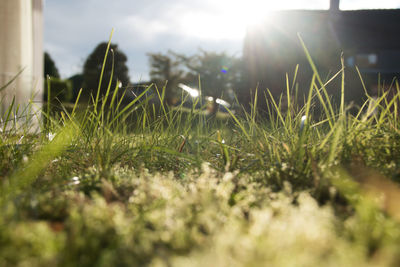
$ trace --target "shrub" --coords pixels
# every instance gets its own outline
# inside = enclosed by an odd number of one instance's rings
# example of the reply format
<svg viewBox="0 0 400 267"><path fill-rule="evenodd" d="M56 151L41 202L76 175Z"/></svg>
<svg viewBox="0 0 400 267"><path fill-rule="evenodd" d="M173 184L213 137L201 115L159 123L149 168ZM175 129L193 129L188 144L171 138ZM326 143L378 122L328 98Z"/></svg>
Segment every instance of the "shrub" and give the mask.
<svg viewBox="0 0 400 267"><path fill-rule="evenodd" d="M58 78L51 77L49 82L50 86L50 94L51 102L69 102L72 100L73 96L72 85L71 81L67 80L63 80ZM48 85L48 81L45 81L44 101L48 101L48 92L49 90Z"/></svg>

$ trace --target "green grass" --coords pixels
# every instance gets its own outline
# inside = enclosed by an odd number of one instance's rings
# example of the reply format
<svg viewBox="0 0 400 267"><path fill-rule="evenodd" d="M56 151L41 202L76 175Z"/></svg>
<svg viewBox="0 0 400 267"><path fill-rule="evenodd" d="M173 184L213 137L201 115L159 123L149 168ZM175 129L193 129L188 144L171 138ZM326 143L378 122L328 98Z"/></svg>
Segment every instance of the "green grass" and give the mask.
<svg viewBox="0 0 400 267"><path fill-rule="evenodd" d="M356 114L350 114L342 98L338 105L332 102L307 50L306 52L315 72L303 105L293 97L297 70L292 80L287 75L286 99L290 100L286 112L282 111L282 100L274 100L269 93L256 92L250 110L233 113L229 110L229 118L210 118L200 109L179 107L171 108L163 105L164 89L152 87L159 99L146 99L146 91L127 106L122 106L119 89L110 87L103 98L96 96L85 110L76 104L57 115L50 114L50 106L43 113L44 122L35 134L28 120L22 126L14 118L24 114L12 105L3 117L2 133L0 137L0 210L0 266L201 266L398 266L400 262L400 209L397 204L400 199L400 138L398 108L400 96L398 82L393 83L394 97L390 98L385 93L375 101L367 95L367 101ZM267 111L259 113L258 105L267 100ZM343 67L331 78L342 79L345 71ZM338 93L345 94L344 81Z"/></svg>

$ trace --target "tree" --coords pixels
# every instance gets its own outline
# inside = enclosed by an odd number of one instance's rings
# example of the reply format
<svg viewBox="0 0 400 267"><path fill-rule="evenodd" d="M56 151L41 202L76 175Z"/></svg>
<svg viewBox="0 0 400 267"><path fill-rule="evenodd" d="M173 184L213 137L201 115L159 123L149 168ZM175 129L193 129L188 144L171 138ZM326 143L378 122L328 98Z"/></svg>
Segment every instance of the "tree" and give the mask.
<svg viewBox="0 0 400 267"><path fill-rule="evenodd" d="M242 62L241 59L221 53L201 51L201 54L190 57L182 57L183 60L186 66L190 71L187 75L188 79L191 80L191 85L196 86L198 83L198 78L200 76L202 96L211 96L213 99L213 111L216 111L216 105L215 100L223 96L226 100L233 100L234 95L238 87L242 86L243 80Z"/></svg>
<svg viewBox="0 0 400 267"><path fill-rule="evenodd" d="M106 62L102 81L100 89L100 96L105 95L111 77L112 67L114 61L114 75L113 73L111 88L115 88L117 80L121 82L123 86L127 86L130 82L130 79L128 75L128 68L126 64L127 60L127 56L120 50L118 48L117 44L110 44L110 50L108 54ZM103 42L98 45L88 57L84 63L83 72L83 93L86 97L91 94L96 95L100 78L103 62L107 47L107 42Z"/></svg>
<svg viewBox="0 0 400 267"><path fill-rule="evenodd" d="M79 73L68 78L72 85L73 95L73 99L71 100L75 101L76 100L80 90L82 88L83 82L83 74Z"/></svg>
<svg viewBox="0 0 400 267"><path fill-rule="evenodd" d="M49 54L49 53L45 52L44 55L44 88L45 88L43 96L43 101L48 101L48 93L50 90L50 100L52 103L53 109L61 108L59 104L61 102L68 102L72 100L72 87L71 83L67 80L61 79L57 68L55 63ZM47 76L51 77L50 81L47 80ZM50 87L47 85L50 84Z"/></svg>
<svg viewBox="0 0 400 267"><path fill-rule="evenodd" d="M55 63L49 54L50 53L45 52L44 55L44 77L46 80L47 75L51 77L58 78L60 78L59 72L55 64Z"/></svg>
<svg viewBox="0 0 400 267"><path fill-rule="evenodd" d="M178 94L178 84L182 83L195 88L199 86L199 76L201 83L201 92L203 96L213 97L213 110L216 111L216 105L215 100L222 96L227 100L233 100L234 94L238 88L243 86L243 65L241 59L222 53L200 51L198 55L187 56L169 51L168 54L148 54L151 68L150 75L151 80L159 86L164 86L166 82L166 102L170 104L174 101L170 101Z"/></svg>
<svg viewBox="0 0 400 267"><path fill-rule="evenodd" d="M165 99L167 104L171 105L175 104L176 100L178 84L184 81L184 72L181 67L182 62L181 62L176 54L169 52L169 54L163 54L159 53L153 54L148 54L150 63L150 76L151 82L155 83L159 89L165 86Z"/></svg>
<svg viewBox="0 0 400 267"><path fill-rule="evenodd" d="M200 76L202 95L211 96L215 98L220 97L224 94L228 93L228 91L233 90L235 86L241 79L240 66L240 60L225 53L221 53L201 51L201 54L190 57L186 57L184 61L187 68L191 71L190 75L192 76L192 82L198 83L198 77Z"/></svg>
<svg viewBox="0 0 400 267"><path fill-rule="evenodd" d="M57 78L52 77L50 80L50 100L53 106L57 108L61 108L62 107L58 104L61 102L66 103L66 102L70 102L73 98L72 84L69 80L65 80ZM44 95L44 100L47 101L48 99L48 83L46 80L45 86Z"/></svg>

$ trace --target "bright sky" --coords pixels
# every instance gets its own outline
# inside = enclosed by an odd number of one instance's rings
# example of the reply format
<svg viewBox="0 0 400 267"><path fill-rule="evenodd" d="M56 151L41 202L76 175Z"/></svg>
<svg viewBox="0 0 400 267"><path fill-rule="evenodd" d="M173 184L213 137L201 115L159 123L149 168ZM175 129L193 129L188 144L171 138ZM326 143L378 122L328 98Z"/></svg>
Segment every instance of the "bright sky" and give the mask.
<svg viewBox="0 0 400 267"><path fill-rule="evenodd" d="M45 50L49 52L56 64L63 78L81 72L84 61L98 43L107 41L112 28L116 29L113 40L128 57L128 65L132 82L147 81L149 69L146 53L167 52L169 49L184 54L195 54L199 48L209 51L225 51L232 55L241 55L243 38L245 33L246 25L256 23L261 19L268 17L268 11L279 9L329 9L329 0L218 0L134 0L45 0ZM341 0L340 9L389 8L400 8L400 0Z"/></svg>

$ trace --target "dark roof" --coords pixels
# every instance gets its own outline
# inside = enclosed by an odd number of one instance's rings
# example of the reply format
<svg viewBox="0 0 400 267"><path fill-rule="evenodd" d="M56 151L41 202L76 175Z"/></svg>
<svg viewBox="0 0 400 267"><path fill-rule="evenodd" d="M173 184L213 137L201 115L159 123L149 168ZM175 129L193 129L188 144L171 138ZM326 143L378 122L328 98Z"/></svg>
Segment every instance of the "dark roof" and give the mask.
<svg viewBox="0 0 400 267"><path fill-rule="evenodd" d="M400 50L400 9L381 9L379 10L362 10L340 11L318 10L284 10L274 12L273 22L274 26L292 38L297 39L296 33L299 32L304 35L311 35L315 34L314 38L322 37L326 38L333 37L341 50L356 50L362 52L367 52L377 50Z"/></svg>

